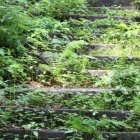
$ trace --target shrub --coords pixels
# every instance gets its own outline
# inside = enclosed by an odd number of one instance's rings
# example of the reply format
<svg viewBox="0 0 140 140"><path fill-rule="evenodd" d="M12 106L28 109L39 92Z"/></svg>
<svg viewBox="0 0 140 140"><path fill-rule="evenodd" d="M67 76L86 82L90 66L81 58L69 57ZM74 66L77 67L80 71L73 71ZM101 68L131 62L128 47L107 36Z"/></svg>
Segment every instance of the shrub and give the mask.
<svg viewBox="0 0 140 140"><path fill-rule="evenodd" d="M22 43L20 43L24 40L23 37L21 39L21 34L26 31L28 26L27 25L28 20L29 22L29 18L26 13L24 13L21 9L21 7L14 6L10 6L4 5L5 6L1 6L0 11L0 46L2 47L9 48L13 48L13 47L19 52L21 48L23 49ZM21 51L23 51L22 49Z"/></svg>
<svg viewBox="0 0 140 140"><path fill-rule="evenodd" d="M35 4L35 8L34 6L31 11L35 14L44 14L55 17L60 17L64 14L67 14L72 11L75 10L81 9L82 5L84 4L85 0L75 0L77 1L71 0L43 0L39 1L39 2Z"/></svg>
<svg viewBox="0 0 140 140"><path fill-rule="evenodd" d="M2 84L5 80L13 80L12 78L16 79L16 81L20 80L18 79L25 76L27 75L24 73L23 65L18 62L18 57L22 57L26 49L25 48L23 44L26 39L25 33L28 29L28 24L30 20L29 16L24 12L23 13L22 8L17 6L5 4L6 3L1 3L4 1L0 1L1 2L0 11L0 63L1 71L0 69L1 76L0 80Z"/></svg>

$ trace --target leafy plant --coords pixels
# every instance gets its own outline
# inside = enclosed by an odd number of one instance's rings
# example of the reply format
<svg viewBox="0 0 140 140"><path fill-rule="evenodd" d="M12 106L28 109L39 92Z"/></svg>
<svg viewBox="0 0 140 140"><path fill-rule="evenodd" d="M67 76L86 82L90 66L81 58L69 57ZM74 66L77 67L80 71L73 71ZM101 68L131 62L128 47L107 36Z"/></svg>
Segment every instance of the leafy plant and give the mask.
<svg viewBox="0 0 140 140"><path fill-rule="evenodd" d="M41 0L41 1L35 4L35 9L32 9L31 12L38 15L39 13L39 15L42 14L46 14L50 16L56 17L60 17L64 14L68 14L70 12L74 10L77 10L78 8L81 9L81 6L84 4L85 0L79 0L75 1L71 0Z"/></svg>
<svg viewBox="0 0 140 140"><path fill-rule="evenodd" d="M15 6L11 6L3 4L0 9L0 32L0 47L1 45L0 52L0 57L1 63L0 61L1 71L0 69L2 78L3 77L1 80L3 81L7 79L10 79L10 77L15 78L18 80L19 77L23 77L27 75L24 72L23 66L17 61L17 59L20 55L23 55L23 52L27 51L23 44L26 42L24 42L26 37L25 36L21 36L22 33L27 31L28 30L29 20L30 19L28 15L24 12L22 11L21 7ZM14 57L16 56L17 57L16 60Z"/></svg>
<svg viewBox="0 0 140 140"><path fill-rule="evenodd" d="M135 88L139 89L140 83L139 70L135 69L132 67L131 67L127 69L116 70L116 72L111 73L101 80L102 81L98 83L97 81L97 85L107 85L113 87L120 87L131 88Z"/></svg>
<svg viewBox="0 0 140 140"><path fill-rule="evenodd" d="M86 118L84 119L83 117L79 116L75 116L71 115L71 117L69 121L67 123L69 124L71 128L77 131L79 131L85 133L85 135L88 134L90 135L85 136L85 139L90 137L90 138L95 140L99 140L103 139L101 135L99 133L97 127L98 121L88 118L87 120Z"/></svg>
<svg viewBox="0 0 140 140"><path fill-rule="evenodd" d="M135 113L140 114L140 100L139 96L136 96L134 99L134 109L133 109Z"/></svg>
<svg viewBox="0 0 140 140"><path fill-rule="evenodd" d="M134 0L133 4L136 6L136 9L140 10L140 0Z"/></svg>
<svg viewBox="0 0 140 140"><path fill-rule="evenodd" d="M0 28L0 45L3 47L10 48L14 47L16 53L16 51L20 53L20 51L25 51L25 49L22 44L22 41L26 40L24 39L26 38L21 38L21 34L26 31L27 31L30 18L29 17L25 12L23 12L21 7L16 6L12 6L2 5L0 9L0 19L1 17L0 23L1 27Z"/></svg>

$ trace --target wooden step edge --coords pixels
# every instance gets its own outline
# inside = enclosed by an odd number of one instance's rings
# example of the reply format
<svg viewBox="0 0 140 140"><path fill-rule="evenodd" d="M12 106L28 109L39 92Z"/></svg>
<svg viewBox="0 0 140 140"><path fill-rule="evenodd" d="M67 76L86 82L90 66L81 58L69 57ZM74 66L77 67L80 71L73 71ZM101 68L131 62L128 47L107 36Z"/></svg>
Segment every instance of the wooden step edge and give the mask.
<svg viewBox="0 0 140 140"><path fill-rule="evenodd" d="M112 138L112 140L114 139L117 140L140 140L140 132L102 132L102 135L103 137L109 139L107 138Z"/></svg>
<svg viewBox="0 0 140 140"><path fill-rule="evenodd" d="M99 11L103 9L116 10L132 10L136 8L133 6L123 6L125 7L117 6L112 6L108 7L104 6L98 7L100 6L96 7L92 6L87 6L88 9L92 10Z"/></svg>
<svg viewBox="0 0 140 140"><path fill-rule="evenodd" d="M107 36L107 34L101 33L97 33L93 34L94 36L99 37L103 36ZM140 35L136 35L135 37L140 38ZM114 45L115 45L115 44L111 44ZM102 26L102 25L101 24L101 26ZM104 25L103 24L103 26L104 26ZM106 25L105 24L105 26L106 26ZM110 27L111 27L111 26L110 25ZM116 46L117 46L118 45L116 45Z"/></svg>
<svg viewBox="0 0 140 140"><path fill-rule="evenodd" d="M67 37L71 40L76 37L83 36L83 35L75 33L70 33L56 32L50 32L49 35L51 38L58 37L58 38L62 38L64 36L62 35L67 35ZM97 28L103 28L104 29L109 27L113 27L113 25L108 25L100 24L102 25L98 25ZM97 37L100 37L105 35L107 34L92 33L94 34L90 34ZM86 46L99 45L105 45L103 44L90 44ZM108 45L112 45L112 46L116 44L104 44L107 46ZM138 37L140 37L139 35Z"/></svg>
<svg viewBox="0 0 140 140"><path fill-rule="evenodd" d="M24 137L25 134L32 135L33 137L33 133L34 131L38 133L38 139L41 140L49 140L51 138L58 138L62 140L66 140L68 136L68 133L66 131L56 130L51 130L37 129L38 130L33 129L29 129L27 130L19 128L16 128L12 127L14 128L3 129L5 128L0 129L0 133L5 133L3 134L8 133L15 135L17 134L21 136L22 137Z"/></svg>
<svg viewBox="0 0 140 140"><path fill-rule="evenodd" d="M86 94L96 94L104 92L109 92L116 93L123 92L123 89L107 88L60 88L48 87L50 88L45 87L33 88L35 87L23 88L17 88L19 87L15 88L14 92L20 93L35 92L42 92L46 94L52 93L55 94L61 94L66 93L79 94L77 93ZM5 89L1 90L0 89L0 93L7 92L7 91L11 92L12 91L10 87L9 89L3 90ZM127 89L126 91L131 92L139 91L136 89Z"/></svg>
<svg viewBox="0 0 140 140"><path fill-rule="evenodd" d="M85 45L86 48L84 49L92 49L105 48L112 48L119 47L115 44L88 44L90 45Z"/></svg>
<svg viewBox="0 0 140 140"><path fill-rule="evenodd" d="M62 140L66 140L68 136L72 135L72 132L71 131L57 130L47 130L39 129L35 130L35 129L26 130L19 128L11 128L7 129L0 129L0 132L5 134L9 133L14 135L17 134L24 137L25 134L32 135L34 131L38 132L38 138L41 140L47 140L51 138L57 138ZM115 138L115 140L139 140L140 138L140 132L99 132L104 138L108 138L112 137L112 134Z"/></svg>
<svg viewBox="0 0 140 140"><path fill-rule="evenodd" d="M109 92L116 93L123 92L123 90L122 89L108 88L57 88L51 87L53 88L47 88L43 87L39 88L30 87L28 88L18 88L13 91L19 93L34 92L42 92L46 94L52 93L55 94L61 94L66 93L64 94L68 93L77 94L79 93L84 94L96 94L104 92ZM127 89L128 92L139 91L136 89ZM0 94L1 93L9 91L10 93L10 89L8 90L0 90Z"/></svg>
<svg viewBox="0 0 140 140"><path fill-rule="evenodd" d="M87 71L90 75L100 77L98 78L102 78L107 75L111 73L115 73L116 70L95 70L89 69L91 70L88 69Z"/></svg>
<svg viewBox="0 0 140 140"><path fill-rule="evenodd" d="M93 76L98 76L96 77L102 78L107 75L112 74L116 74L114 73L118 72L120 73L124 71L122 70L116 70L118 69L114 70L116 69L112 70L98 70L89 69L85 70L88 71L86 72ZM138 72L140 72L140 70L135 70ZM126 70L125 68L124 70Z"/></svg>
<svg viewBox="0 0 140 140"><path fill-rule="evenodd" d="M119 20L128 21L129 19L128 17L120 16L96 16L88 15L90 16L84 15L80 15L76 14L78 15L74 14L67 14L69 15L64 15L62 16L62 20L69 20L70 18L77 19L84 18L89 20L93 20L93 21L97 19L100 19L111 18L115 20ZM129 18L131 19L133 19L133 18Z"/></svg>
<svg viewBox="0 0 140 140"><path fill-rule="evenodd" d="M57 32L49 32L48 35L53 38L55 36L60 37L64 36L62 35L65 34L71 37L74 37L76 35L72 33Z"/></svg>
<svg viewBox="0 0 140 140"><path fill-rule="evenodd" d="M133 1L134 0L95 0L97 1L92 0L88 0L87 3L88 5L97 6L108 6L108 7L116 5L115 6L117 5L120 6L131 6Z"/></svg>
<svg viewBox="0 0 140 140"><path fill-rule="evenodd" d="M130 111L126 111L114 110L89 110L73 109L68 109L62 108L58 109L50 108L39 108L23 107L16 106L12 107L3 107L5 106L1 107L0 106L1 110L5 111L9 110L9 109L14 111L15 110L33 111L38 112L43 112L47 115L53 112L54 113L58 114L69 113L74 113L76 114L85 116L93 118L93 117L96 118L102 118L103 114L104 115L109 118L116 118L118 120L122 120L127 118L131 113Z"/></svg>
<svg viewBox="0 0 140 140"><path fill-rule="evenodd" d="M58 37L62 37L63 35L64 34L71 38L72 38L77 35L78 37L78 34L74 33L70 33L56 32L51 32L50 31L49 36L52 38L56 36ZM118 46L115 44L100 44L96 43L98 44L89 44L86 46L93 46L97 45L106 46ZM96 27L98 28L104 28L113 27L114 25L101 24ZM91 34L91 35L99 37L103 36L107 36L107 34L99 33L95 33ZM135 36L140 38L140 35L137 35Z"/></svg>
<svg viewBox="0 0 140 140"><path fill-rule="evenodd" d="M130 61L139 61L140 59L140 57L130 56L126 57L128 56L121 56L123 57L119 56L87 56L88 59L93 60L107 61L108 60L115 60L124 59Z"/></svg>
<svg viewBox="0 0 140 140"><path fill-rule="evenodd" d="M116 25L110 25L112 24L108 25L110 24L101 24L96 26L98 27L96 28L104 29L108 28L112 28Z"/></svg>

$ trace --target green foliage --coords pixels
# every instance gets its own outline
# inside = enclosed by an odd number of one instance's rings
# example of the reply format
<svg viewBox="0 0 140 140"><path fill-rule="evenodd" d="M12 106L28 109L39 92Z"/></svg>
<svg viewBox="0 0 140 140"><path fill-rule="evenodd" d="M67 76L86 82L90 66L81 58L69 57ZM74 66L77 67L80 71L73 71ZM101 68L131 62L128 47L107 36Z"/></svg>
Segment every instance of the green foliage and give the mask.
<svg viewBox="0 0 140 140"><path fill-rule="evenodd" d="M99 134L97 126L98 125L98 121L97 121L93 119L88 118L84 118L80 116L77 116L71 115L70 119L67 123L69 124L71 128L79 132L86 133L84 134L89 134L88 137L91 137L92 140L94 139L95 140L101 140L103 139L101 135Z"/></svg>
<svg viewBox="0 0 140 140"><path fill-rule="evenodd" d="M136 4L139 4L140 2L140 0L134 0L135 5Z"/></svg>
<svg viewBox="0 0 140 140"><path fill-rule="evenodd" d="M25 49L22 44L22 41L26 40L22 37L21 36L22 33L28 30L28 26L27 25L29 24L30 20L29 16L23 11L22 12L22 7L12 6L2 5L0 9L0 27L0 43L1 47L12 48L14 47L16 52L17 51L20 52L20 51L24 51Z"/></svg>
<svg viewBox="0 0 140 140"><path fill-rule="evenodd" d="M140 109L139 94L138 92L127 92L127 88L139 90L140 85L139 64L139 60L129 67L132 61L123 60L119 62L119 60L109 61L90 60L87 58L93 58L98 55L116 56L121 54L121 56L134 55L139 56L139 51L140 45L139 41L140 27L139 23L137 23L118 21L109 18L101 20L90 21L85 19L75 20L77 19L71 19L68 21L61 21L64 14L88 14L100 15L104 14L108 16L116 15L125 16L139 15L139 13L130 11L127 14L126 11L119 11L107 9L104 9L98 13L92 10L88 10L85 6L85 0L4 0L0 0L0 69L0 88L6 87L10 85L14 85L14 89L0 91L0 106L6 106L6 110L2 108L0 111L0 126L3 128L14 126L19 128L28 129L47 129L66 130L75 134L71 139L82 139L83 134L85 134L85 139L90 138L96 140L101 140L102 136L98 133L101 131L130 131L134 130L139 131L140 125L138 122ZM116 87L124 91L112 92L104 92L96 94L83 94L79 93L75 94L68 93L60 94L56 94L40 92L29 92L25 93L16 91L16 84L23 83L22 80L27 81L24 83L36 83L35 87L41 84L46 86L75 88L79 87L88 88L95 88L96 85L102 88L112 88ZM134 114L121 121L114 118L109 119L104 113L99 119L94 119L99 115L96 111L91 111L93 116L90 118L79 113L78 115L66 113L59 114L52 110L52 108L65 108L87 110L133 110ZM86 69L114 69L114 72L102 78L98 78L89 74ZM94 54L90 48L88 48L88 44L98 44L100 43L104 44L106 43L119 45L119 47L111 48L104 47L104 50L95 49ZM30 139L38 138L38 134L37 131L33 131L33 137L25 134L23 138ZM43 112L41 108L49 108L47 111ZM19 106L16 110L11 107ZM0 134L0 137L6 135Z"/></svg>
<svg viewBox="0 0 140 140"><path fill-rule="evenodd" d="M1 111L0 116L0 121L1 119L0 123L2 123L2 125L7 126L7 123L9 123L9 119L11 114L10 110L9 112L4 112L0 110Z"/></svg>
<svg viewBox="0 0 140 140"><path fill-rule="evenodd" d="M13 78L17 80L15 81L18 81L18 78L24 77L27 75L24 73L24 69L22 65L17 60L18 57L23 54L26 50L26 49L24 46L25 41L26 37L23 35L22 34L26 32L28 30L30 19L28 15L22 10L22 7L7 5L3 3L0 7L0 47L1 45L0 52L0 60L1 71L0 69L1 75L1 81L3 82L7 79ZM16 60L15 58L16 56Z"/></svg>
<svg viewBox="0 0 140 140"><path fill-rule="evenodd" d="M140 85L140 79L139 70L134 68L132 67L134 66L131 67L127 69L123 69L114 71L114 72L109 74L106 76L105 77L105 78L100 81L102 82L97 82L97 85L107 86L114 87L118 87L133 88L139 89Z"/></svg>
<svg viewBox="0 0 140 140"><path fill-rule="evenodd" d="M138 11L139 9L140 11L140 0L134 0L133 3Z"/></svg>
<svg viewBox="0 0 140 140"><path fill-rule="evenodd" d="M68 43L66 47L60 55L60 57L57 64L55 70L54 68L53 75L54 73L55 77L59 77L60 79L63 84L66 83L67 83L67 81L73 81L72 84L76 79L76 81L81 79L83 77L82 74L82 72L83 74L85 69L89 64L89 62L87 58L83 56L83 57L80 58L78 54L79 51L78 51L82 46L83 44L84 46L85 42L81 40L82 41L75 41ZM76 75L76 73L78 73L77 77ZM72 70L72 72L69 71ZM74 72L75 74L73 74ZM80 76L81 73L81 77ZM66 85L68 84L64 84ZM76 82L75 83L76 85Z"/></svg>
<svg viewBox="0 0 140 140"><path fill-rule="evenodd" d="M67 45L63 52L60 55L60 59L58 64L67 69L67 70L70 69L77 70L75 71L83 70L87 67L89 63L87 58L85 57L83 57L79 58L78 53L80 48L82 48L82 44L83 45L87 44L82 40L78 40L80 41L75 41L71 42L68 44Z"/></svg>
<svg viewBox="0 0 140 140"><path fill-rule="evenodd" d="M81 9L81 6L84 4L85 0L75 0L77 1L69 0L42 0L40 1L34 5L36 6L30 11L33 13L37 15L46 14L50 16L56 17L60 17L64 14L67 14L72 11L75 10Z"/></svg>
<svg viewBox="0 0 140 140"><path fill-rule="evenodd" d="M135 97L134 100L134 109L133 109L135 113L140 114L140 99L139 95Z"/></svg>
<svg viewBox="0 0 140 140"><path fill-rule="evenodd" d="M51 78L50 80L52 84L54 83L58 83L61 85L65 86L77 84L76 85L79 87L87 83L90 85L92 85L94 82L95 78L90 76L90 75L86 73L85 69L89 66L89 62L87 58L84 56L80 56L79 52L83 45L84 46L86 43L82 40L78 40L80 41L74 41L67 44L64 49L59 55L53 66L44 65L42 64L38 66L43 70L43 73L49 73L50 76L51 74ZM48 78L46 75L46 79ZM44 78L45 80L45 77Z"/></svg>
<svg viewBox="0 0 140 140"><path fill-rule="evenodd" d="M109 129L113 130L116 127L121 128L125 127L123 128L130 129L131 127L129 125L122 121L118 121L114 119L110 119L106 118L106 117L99 120L97 120L89 118L78 116L71 115L70 119L67 123L69 124L71 128L79 132L83 132L84 134L88 134L88 139L89 137L93 140L103 140L103 138L101 134L98 132L102 131Z"/></svg>
<svg viewBox="0 0 140 140"><path fill-rule="evenodd" d="M11 95L12 97L10 98L13 102L10 103L13 105L30 106L43 107L47 107L45 108L52 107L65 108L73 109L88 110L133 110L133 109L135 106L135 102L134 97L137 97L138 91L129 91L131 92L124 91L127 89L123 89L114 94L112 93L114 92L103 92L95 95L93 94L83 94L78 93L74 95L71 93L60 94L56 94L57 96L54 95L50 93L50 94L45 95L45 93L34 93L36 92L29 93L25 95L23 94L19 95L17 94ZM6 98L7 93L6 95L1 96L1 105L7 105L8 102L6 100L3 102L2 100ZM17 100L14 99L17 98ZM42 103L40 102L43 101Z"/></svg>
<svg viewBox="0 0 140 140"><path fill-rule="evenodd" d="M38 93L34 94L32 93L28 93L26 97L25 95L21 97L23 99L20 99L22 100L18 99L17 104L19 103L23 105L38 106L43 106L41 107L45 106L47 102L46 101L46 96L44 94Z"/></svg>

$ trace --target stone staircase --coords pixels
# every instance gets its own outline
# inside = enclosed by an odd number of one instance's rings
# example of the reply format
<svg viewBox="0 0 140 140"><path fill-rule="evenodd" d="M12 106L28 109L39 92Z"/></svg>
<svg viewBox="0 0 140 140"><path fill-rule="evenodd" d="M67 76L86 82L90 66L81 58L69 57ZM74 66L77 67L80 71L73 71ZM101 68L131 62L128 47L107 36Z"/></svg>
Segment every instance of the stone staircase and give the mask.
<svg viewBox="0 0 140 140"><path fill-rule="evenodd" d="M115 96L119 98L127 91L128 95L125 95L131 98L131 93L135 93L139 91L135 89L128 89L125 91L121 90L123 89L119 89L104 87L99 89L95 88L28 88L16 89L16 94L22 94L26 95L31 92L35 93L43 93L46 97L50 99L48 102L51 102L49 107L42 108L31 106L27 107L15 106L10 107L13 113L17 113L16 109L21 111L21 117L25 113L29 113L31 112L35 114L36 112L41 113L43 112L47 119L45 123L49 123L51 117L53 117L53 113L61 116L62 113L65 117L65 114L76 114L79 116L83 116L91 118L96 120L100 120L102 118L107 118L111 120L114 119L121 121L126 120L133 112L126 106L127 110L118 109L111 107L107 107L110 109L104 110L97 110L93 108L85 109L82 107L78 109L78 105L74 107L72 102L70 105L64 104L63 99L70 103L73 98L78 100L78 97L79 94L86 98L87 97L96 99L97 96L97 103L101 98L99 96L109 91L111 97ZM35 130L32 128L25 130L15 126L11 126L11 128L4 129L0 129L0 134L9 134L4 139L10 140L14 140L14 135L20 135L21 139L26 139L25 135L33 135L34 131L38 133L38 137L35 139L44 140L67 140L72 135L72 131L68 132L63 130L61 127L54 130L51 129L51 127L46 129L39 129ZM118 128L110 130L104 128L100 133L104 139L109 140L140 140L140 132L134 130L133 132L131 129L126 130L118 127ZM135 8L131 4L132 0L100 0L96 2L89 0L88 5L90 9L94 9L96 12L100 11L102 6L107 7L113 10L123 9L131 9ZM128 18L124 16L104 16L82 15L64 15L63 20L68 20L71 18L75 19L79 19L83 18L94 21L98 19L98 20L106 18L112 18L116 20L120 20L126 22L132 19L135 23L134 17ZM105 63L116 62L123 58L120 56L86 56L94 66L95 60L101 63ZM107 70L102 67L98 69L93 69L87 70L90 74L95 76L102 77L112 70ZM112 47L117 46L114 44L91 44L84 47L88 51L100 48L108 47ZM123 57L127 62L136 63L137 67L140 61L140 57L133 56ZM93 140L90 134L83 133L83 140ZM62 117L60 122L59 117L56 120L59 126L63 121L63 117ZM0 108L6 112L9 110L6 107ZM115 101L111 103L115 107ZM57 99L59 103L55 104L55 102ZM30 117L24 119L28 121ZM57 98L62 95L62 98ZM59 37L62 34L58 34ZM41 102L43 105L43 100ZM18 120L19 115L17 118L15 117ZM45 98L43 95L43 99ZM122 102L124 101L120 101L120 103ZM37 114L34 116L38 116ZM63 98L68 97L65 99ZM88 101L85 102L88 103ZM38 122L38 120L35 121ZM128 101L129 103L129 98ZM84 105L84 100L83 103ZM53 118L52 121L53 123ZM94 135L93 138L94 140Z"/></svg>

